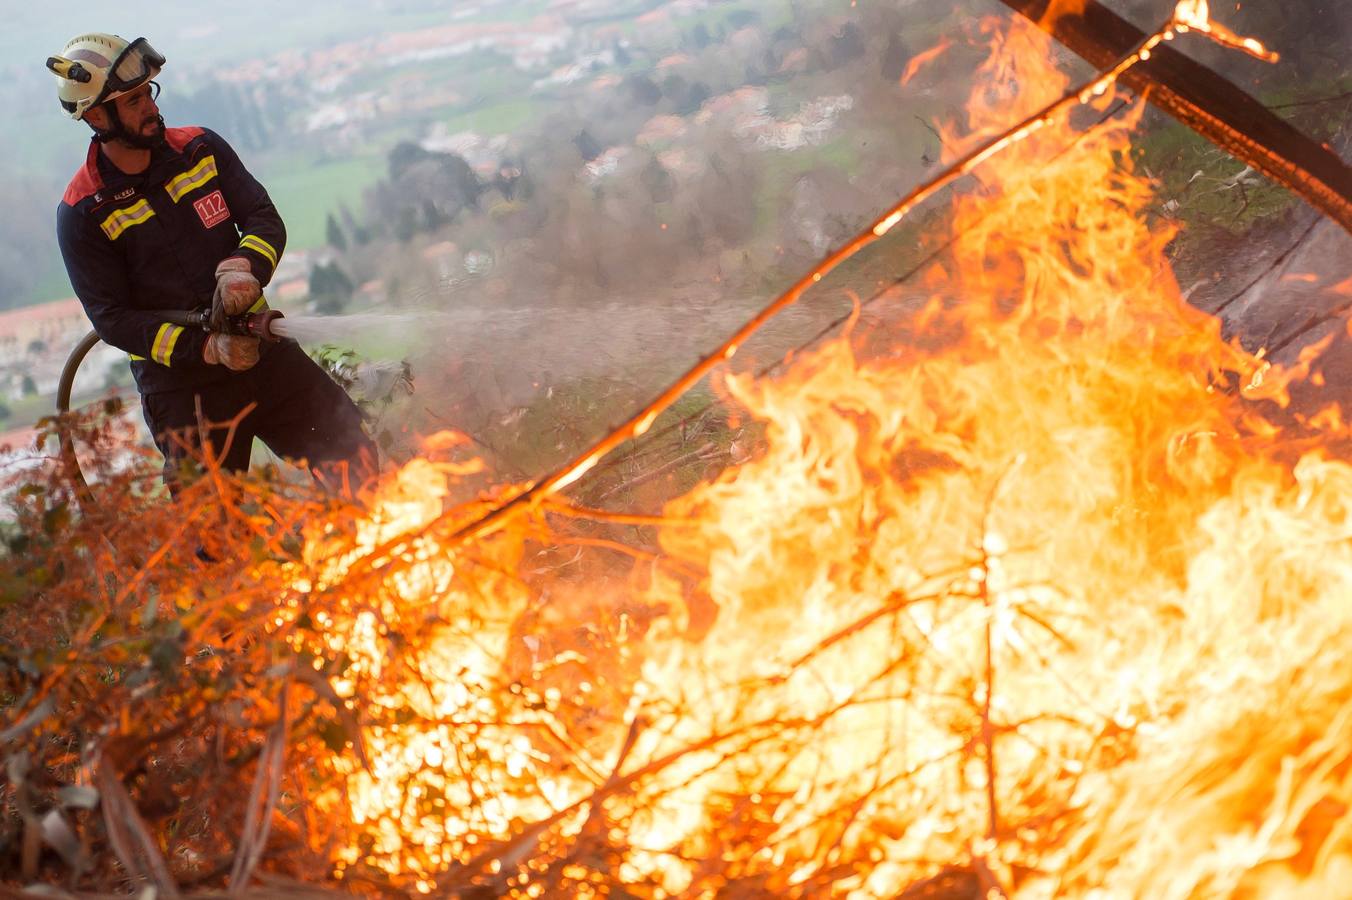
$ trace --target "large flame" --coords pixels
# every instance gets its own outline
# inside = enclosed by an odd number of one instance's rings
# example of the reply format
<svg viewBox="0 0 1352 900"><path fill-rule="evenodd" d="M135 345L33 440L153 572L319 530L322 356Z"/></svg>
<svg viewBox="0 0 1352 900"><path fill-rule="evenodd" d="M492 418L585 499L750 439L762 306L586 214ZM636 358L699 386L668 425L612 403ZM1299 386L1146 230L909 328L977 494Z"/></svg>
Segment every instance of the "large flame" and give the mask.
<svg viewBox="0 0 1352 900"><path fill-rule="evenodd" d="M523 895L585 894L624 882L634 894L826 892L885 897L932 877L967 878L987 896L1336 896L1350 876L1352 677L1341 658L1352 629L1352 468L1318 451L1294 452L1275 423L1288 378L1221 340L1218 325L1183 302L1163 253L1171 233L1146 215L1151 186L1131 171L1131 114L1081 133L1062 120L984 165L955 209L952 259L928 273L930 300L889 352L864 356L843 340L802 358L778 381L731 378L731 394L766 425L764 452L670 505L660 539L667 558L645 566L640 598L609 585L562 586L542 605L513 574L521 546L500 534L475 557L419 539L416 561L349 622L323 622L327 642L353 659L340 692L382 713L363 733L368 766L344 763L345 784L324 805L350 810L357 835L335 853L340 870L377 869L430 893L482 880ZM1067 87L1040 31L1014 23L979 74L963 136L989 136L1061 95ZM391 486L366 548L436 517L444 472L420 463ZM418 646L416 668L391 660L390 643Z"/></svg>

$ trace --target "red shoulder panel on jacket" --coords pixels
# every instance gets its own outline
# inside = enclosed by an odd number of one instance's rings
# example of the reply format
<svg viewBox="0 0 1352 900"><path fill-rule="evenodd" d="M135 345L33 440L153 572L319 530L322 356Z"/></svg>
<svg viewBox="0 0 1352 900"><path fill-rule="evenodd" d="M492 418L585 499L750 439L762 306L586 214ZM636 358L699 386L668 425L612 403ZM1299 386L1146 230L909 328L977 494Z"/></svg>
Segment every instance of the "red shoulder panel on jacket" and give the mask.
<svg viewBox="0 0 1352 900"><path fill-rule="evenodd" d="M63 202L68 205L73 206L82 200L98 191L103 185L102 178L98 171L97 160L99 145L91 141L90 148L84 165L75 175L70 182L63 196Z"/></svg>
<svg viewBox="0 0 1352 900"><path fill-rule="evenodd" d="M165 140L175 151L182 152L190 141L204 133L204 129L199 127L178 127L165 129Z"/></svg>

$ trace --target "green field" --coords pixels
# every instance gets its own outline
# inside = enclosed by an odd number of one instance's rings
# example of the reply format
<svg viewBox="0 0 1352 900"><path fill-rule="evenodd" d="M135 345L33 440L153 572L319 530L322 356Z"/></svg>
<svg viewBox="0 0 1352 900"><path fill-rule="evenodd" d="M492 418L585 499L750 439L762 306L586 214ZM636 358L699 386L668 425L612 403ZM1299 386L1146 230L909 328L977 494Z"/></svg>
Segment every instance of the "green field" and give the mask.
<svg viewBox="0 0 1352 900"><path fill-rule="evenodd" d="M370 154L341 160L314 161L301 156L295 156L265 161L257 166L255 173L265 186L287 225L288 245L296 249L314 248L326 244L325 231L326 215L345 203L356 213L360 212L363 192L385 174L384 156Z"/></svg>
<svg viewBox="0 0 1352 900"><path fill-rule="evenodd" d="M452 115L443 120L451 132L472 131L487 135L510 133L538 118L539 108L538 103L528 98L518 98Z"/></svg>
<svg viewBox="0 0 1352 900"><path fill-rule="evenodd" d="M39 303L68 298L74 295L63 264L57 254L50 260L45 261L44 274L31 292L35 302Z"/></svg>
<svg viewBox="0 0 1352 900"><path fill-rule="evenodd" d="M768 34L781 27L794 25L793 5L789 4L767 4L758 0L737 0L737 2L724 3L712 6L698 13L677 20L683 31L689 32L698 24L704 24L713 34L721 29L732 31L739 27L731 21L734 16L748 13L756 15L753 25Z"/></svg>

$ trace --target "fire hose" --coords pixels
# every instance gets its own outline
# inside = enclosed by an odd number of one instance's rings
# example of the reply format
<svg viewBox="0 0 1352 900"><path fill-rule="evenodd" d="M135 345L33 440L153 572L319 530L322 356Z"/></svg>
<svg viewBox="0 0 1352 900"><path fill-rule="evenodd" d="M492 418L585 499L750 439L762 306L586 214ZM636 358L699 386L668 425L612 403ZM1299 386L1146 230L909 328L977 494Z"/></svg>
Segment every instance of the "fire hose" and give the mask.
<svg viewBox="0 0 1352 900"><path fill-rule="evenodd" d="M76 493L81 508L88 514L95 508L96 502L80 468L69 417L70 403L74 380L80 365L100 339L96 332L90 330L77 344L70 354L62 370L56 395L59 456ZM278 342L282 338L272 331L272 323L284 315L276 310L267 309L228 317L219 331L226 334L255 337L268 342ZM218 330L211 327L209 309L192 310L162 310L157 313L167 322L189 328L198 328L209 332Z"/></svg>

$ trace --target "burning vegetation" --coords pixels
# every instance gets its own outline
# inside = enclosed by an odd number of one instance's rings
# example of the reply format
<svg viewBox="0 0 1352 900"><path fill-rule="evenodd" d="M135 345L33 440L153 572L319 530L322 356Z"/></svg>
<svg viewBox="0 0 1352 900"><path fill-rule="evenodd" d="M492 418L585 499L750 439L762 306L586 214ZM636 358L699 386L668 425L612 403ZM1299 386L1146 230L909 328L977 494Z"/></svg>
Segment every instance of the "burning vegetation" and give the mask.
<svg viewBox="0 0 1352 900"><path fill-rule="evenodd" d="M542 493L485 529L478 523L531 486L506 486L465 501L460 486L479 469L465 439L447 432L427 439L422 456L386 477L365 506L348 506L267 476L232 480L209 466L172 507L150 498L151 461L97 479L101 512L72 518L60 480L19 490L23 529L3 618L8 878L90 890L149 883L164 897L219 888L296 897L329 889L378 895L999 897L1336 895L1351 864L1352 680L1341 657L1352 632L1352 545L1346 538L1352 470L1337 451L1345 429L1335 409L1304 417L1288 410L1286 387L1301 371L1280 371L1220 338L1219 324L1184 302L1162 253L1172 233L1144 214L1152 186L1132 171L1133 109L1085 129L1084 112L1109 113L1116 99L1106 85L1051 113L971 170L972 186L954 201L951 250L921 276L925 303L896 303L889 334L855 332L798 358L779 378L727 377L728 401L764 435L749 458L671 501L658 516L588 509ZM1041 31L1009 21L987 28L992 47L965 119L945 135L950 147L976 148L1068 93ZM92 422L85 437L106 450L120 439ZM556 481L582 483L588 465Z"/></svg>

